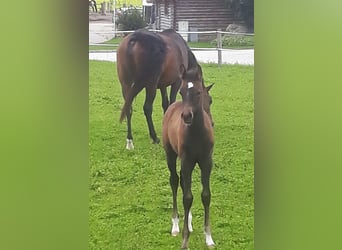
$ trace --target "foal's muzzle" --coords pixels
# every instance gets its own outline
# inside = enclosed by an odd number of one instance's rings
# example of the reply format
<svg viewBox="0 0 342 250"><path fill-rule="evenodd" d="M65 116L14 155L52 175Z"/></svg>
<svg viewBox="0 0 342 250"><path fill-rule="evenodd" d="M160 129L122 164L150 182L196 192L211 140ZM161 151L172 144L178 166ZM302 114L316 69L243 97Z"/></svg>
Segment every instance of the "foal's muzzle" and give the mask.
<svg viewBox="0 0 342 250"><path fill-rule="evenodd" d="M187 125L191 125L193 120L193 112L191 111L187 111L189 112L182 112L181 117L185 124Z"/></svg>

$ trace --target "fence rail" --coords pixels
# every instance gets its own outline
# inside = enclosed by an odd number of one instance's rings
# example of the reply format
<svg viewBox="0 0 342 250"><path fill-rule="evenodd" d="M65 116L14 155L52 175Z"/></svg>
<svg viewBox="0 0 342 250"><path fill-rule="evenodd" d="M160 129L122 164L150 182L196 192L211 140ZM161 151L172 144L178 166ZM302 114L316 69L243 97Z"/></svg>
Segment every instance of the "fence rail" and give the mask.
<svg viewBox="0 0 342 250"><path fill-rule="evenodd" d="M217 44L216 48L195 48L191 47L191 50L198 51L217 51L218 65L222 65L222 51L228 50L230 49L227 49L223 48L222 41L222 34L225 34L235 36L254 36L254 33L240 33L230 32L218 30L213 30L215 31L177 31L180 35L185 34L216 34ZM94 31L94 33L112 35L114 39L117 35L125 35L135 32L131 30L123 31L119 31L115 30L113 24L93 24L94 26L99 25L111 27L110 26L114 29L111 31L99 32ZM119 45L117 44L113 44L93 43L89 43L89 46L113 47L115 47ZM114 53L117 51L115 50L89 50L89 53L102 53L100 52L109 53ZM150 31L157 32L162 32L162 30L159 30L149 29Z"/></svg>
<svg viewBox="0 0 342 250"><path fill-rule="evenodd" d="M253 36L256 34L252 33L243 33L231 32L218 30L214 30L212 31L176 31L177 33L182 34L219 34L217 33L224 34L232 35L247 36ZM91 25L93 26L112 27L113 29L111 32L100 32L103 33L113 34L115 35L122 34L126 34L133 33L136 31L134 30L127 30L123 31L115 30L114 29L114 25L112 24L95 23ZM148 29L149 31L154 32L161 32L164 30Z"/></svg>

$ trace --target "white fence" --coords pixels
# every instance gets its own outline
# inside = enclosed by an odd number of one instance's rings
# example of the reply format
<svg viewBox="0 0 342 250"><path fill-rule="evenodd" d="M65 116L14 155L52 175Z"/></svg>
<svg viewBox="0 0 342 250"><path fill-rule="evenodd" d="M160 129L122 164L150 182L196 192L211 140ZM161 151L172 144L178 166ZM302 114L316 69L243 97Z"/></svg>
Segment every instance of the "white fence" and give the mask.
<svg viewBox="0 0 342 250"><path fill-rule="evenodd" d="M178 31L176 32L182 35L183 34L216 34L217 41L217 45L216 48L197 48L191 47L192 52L193 51L217 51L217 61L218 65L222 65L222 53L225 51L231 51L231 49L224 49L222 45L222 34L227 34L233 36L254 36L254 34L250 33L241 33L227 32L219 30L215 30L217 31L186 31L188 32L182 31L183 32ZM106 28L111 27L111 30L105 31L100 32L102 36L107 37L106 41L117 36L122 36L126 34L132 33L135 31L120 31L114 30L114 28L113 24L108 24ZM89 53L96 53L107 52L105 53L111 52L116 53L116 50L97 50L91 49L93 50L89 50ZM96 46L107 47L105 46L112 47L116 45L116 44L91 43L90 43L89 44L89 45ZM161 32L161 30L151 30L149 31L157 32ZM105 24L101 24L102 26Z"/></svg>

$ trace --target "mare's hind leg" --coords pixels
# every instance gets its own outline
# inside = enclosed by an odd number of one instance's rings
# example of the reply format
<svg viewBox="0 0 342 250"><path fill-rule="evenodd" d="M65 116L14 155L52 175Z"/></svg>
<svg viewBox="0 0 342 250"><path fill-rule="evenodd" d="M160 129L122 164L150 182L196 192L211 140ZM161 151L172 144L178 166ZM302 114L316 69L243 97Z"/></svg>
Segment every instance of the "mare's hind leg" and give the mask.
<svg viewBox="0 0 342 250"><path fill-rule="evenodd" d="M180 232L179 227L179 220L177 202L177 194L179 183L179 177L177 173L176 164L177 155L172 149L170 145L169 145L167 146L166 147L166 152L167 162L170 173L170 180L169 178L171 188L172 190L173 200L172 221L172 225L171 234L172 236L176 236Z"/></svg>
<svg viewBox="0 0 342 250"><path fill-rule="evenodd" d="M190 209L192 205L193 199L191 188L192 172L194 168L195 164L195 162L187 160L188 159L182 159L181 162L181 185L183 192L183 197L184 217L183 236L182 249L187 249L188 247L189 235L190 237L189 221Z"/></svg>
<svg viewBox="0 0 342 250"><path fill-rule="evenodd" d="M169 105L169 102L167 92L167 88L165 87L161 87L160 89L162 101L162 105L164 113L164 115Z"/></svg>
<svg viewBox="0 0 342 250"><path fill-rule="evenodd" d="M174 84L171 85L170 98L170 104L174 103L176 99L177 94L180 88L181 83L181 79L177 80Z"/></svg>
<svg viewBox="0 0 342 250"><path fill-rule="evenodd" d="M204 220L204 229L206 241L206 245L209 246L214 246L215 244L212 238L211 234L210 223L209 212L211 196L210 185L210 177L212 166L212 160L211 158L199 163L199 165L201 170L202 193L201 194L202 201L204 208L205 213Z"/></svg>
<svg viewBox="0 0 342 250"><path fill-rule="evenodd" d="M130 150L134 149L133 138L131 130L131 124L132 110L132 106L129 111L126 115L127 119L127 128L128 128L126 143L126 149Z"/></svg>
<svg viewBox="0 0 342 250"><path fill-rule="evenodd" d="M133 107L130 107L129 112L126 112L127 124L127 130L126 145L126 149L130 150L134 149L133 138L131 128L132 109L132 108ZM122 94L125 100L126 100L127 96L127 94L131 88L130 85L124 84L122 84Z"/></svg>
<svg viewBox="0 0 342 250"><path fill-rule="evenodd" d="M150 87L146 87L146 93L145 102L143 107L149 130L150 137L152 138L154 144L155 142L156 144L160 142L161 141L157 138L152 119L153 106L153 102L155 98L156 94L156 88L152 86L148 86Z"/></svg>

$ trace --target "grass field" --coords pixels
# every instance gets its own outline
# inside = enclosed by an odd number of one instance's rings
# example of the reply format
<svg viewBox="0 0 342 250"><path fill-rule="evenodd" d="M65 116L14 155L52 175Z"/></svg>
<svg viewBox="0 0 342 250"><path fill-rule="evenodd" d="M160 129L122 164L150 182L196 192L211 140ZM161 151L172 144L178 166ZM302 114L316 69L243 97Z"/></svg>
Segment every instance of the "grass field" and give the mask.
<svg viewBox="0 0 342 250"><path fill-rule="evenodd" d="M116 7L119 8L120 8L126 5L127 6L136 6L141 7L142 5L142 1L140 0L116 0ZM102 2L106 2L113 3L113 0L96 0L97 5L100 5Z"/></svg>
<svg viewBox="0 0 342 250"><path fill-rule="evenodd" d="M90 249L111 249L116 250L135 249L180 249L181 235L174 237L170 236L171 224L172 194L169 184L169 175L162 146L151 144L142 108L145 92L140 93L134 102L133 109L132 128L135 148L132 152L125 149L126 139L126 123L119 124L119 117L123 101L114 63L107 62L89 61L89 139L90 161L89 207ZM212 113L215 124L214 166L211 177L211 189L212 193L211 214L212 235L218 249L254 249L254 131L254 102L253 98L254 80L254 66L224 65L220 67L213 64L202 64L206 84L216 83L210 92L213 98ZM206 249L203 231L204 214L200 196L201 190L199 168L196 167L193 176L193 188L194 200L192 209L194 232L190 235L189 249ZM162 109L159 91L154 104L153 118L158 136L161 136ZM184 217L181 199L181 189L178 196L180 218ZM182 230L183 226L181 219L180 224Z"/></svg>

